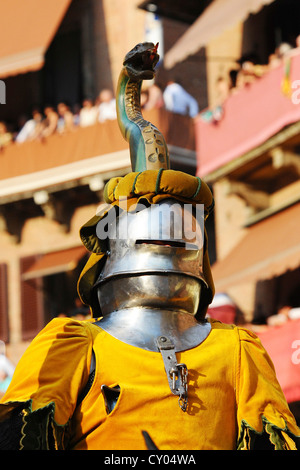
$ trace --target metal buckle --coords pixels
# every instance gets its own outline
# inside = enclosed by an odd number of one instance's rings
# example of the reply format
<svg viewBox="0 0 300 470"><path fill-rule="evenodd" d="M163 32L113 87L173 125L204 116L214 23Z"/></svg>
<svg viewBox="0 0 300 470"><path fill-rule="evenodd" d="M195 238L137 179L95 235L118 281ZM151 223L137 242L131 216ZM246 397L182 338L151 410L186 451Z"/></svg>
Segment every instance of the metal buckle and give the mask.
<svg viewBox="0 0 300 470"><path fill-rule="evenodd" d="M172 342L168 337L164 336L157 337L157 344L162 356L169 385L171 391L174 395L179 396L178 402L181 409L185 412L187 408L188 402L188 381L187 383L188 371L186 364L178 364L177 360L174 346Z"/></svg>

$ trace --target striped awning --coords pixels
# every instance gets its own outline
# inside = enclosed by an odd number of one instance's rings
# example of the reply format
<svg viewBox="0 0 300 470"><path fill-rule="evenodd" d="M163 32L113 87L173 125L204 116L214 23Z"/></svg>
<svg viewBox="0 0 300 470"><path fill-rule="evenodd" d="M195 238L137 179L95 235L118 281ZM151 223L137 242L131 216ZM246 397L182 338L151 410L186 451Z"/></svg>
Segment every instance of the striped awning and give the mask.
<svg viewBox="0 0 300 470"><path fill-rule="evenodd" d="M209 43L214 38L218 36L226 30L238 23L246 20L250 14L254 14L261 10L262 7L273 2L275 0L214 0L204 11L192 25L165 55L164 60L164 64L167 69L171 69L175 64L184 60L190 55L194 54Z"/></svg>
<svg viewBox="0 0 300 470"><path fill-rule="evenodd" d="M82 246L71 248L59 251L49 253L45 254L40 257L29 267L27 271L22 274L22 280L26 281L28 280L69 271L71 271L76 268L79 261L87 254L87 250Z"/></svg>
<svg viewBox="0 0 300 470"><path fill-rule="evenodd" d="M0 0L0 79L13 75L39 70L44 64L44 56L72 0L8 0Z"/></svg>
<svg viewBox="0 0 300 470"><path fill-rule="evenodd" d="M232 250L225 258L215 263L212 267L212 272L217 292L223 292L232 287L241 283L252 282L269 279L282 274L288 270L294 270L300 266L300 240L299 231L300 209L300 203L297 203L275 214L248 228L247 232L240 242Z"/></svg>

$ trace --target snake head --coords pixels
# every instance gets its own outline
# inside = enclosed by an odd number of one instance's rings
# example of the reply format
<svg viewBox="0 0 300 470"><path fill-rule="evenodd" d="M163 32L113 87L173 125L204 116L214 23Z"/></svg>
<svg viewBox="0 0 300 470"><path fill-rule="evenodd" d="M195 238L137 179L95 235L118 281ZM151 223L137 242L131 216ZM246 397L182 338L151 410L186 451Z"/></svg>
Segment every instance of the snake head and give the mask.
<svg viewBox="0 0 300 470"><path fill-rule="evenodd" d="M136 80L152 79L156 73L154 69L159 59L159 55L157 53L158 43L155 45L149 42L146 42L138 44L130 51L126 54L123 64L125 68L130 79Z"/></svg>

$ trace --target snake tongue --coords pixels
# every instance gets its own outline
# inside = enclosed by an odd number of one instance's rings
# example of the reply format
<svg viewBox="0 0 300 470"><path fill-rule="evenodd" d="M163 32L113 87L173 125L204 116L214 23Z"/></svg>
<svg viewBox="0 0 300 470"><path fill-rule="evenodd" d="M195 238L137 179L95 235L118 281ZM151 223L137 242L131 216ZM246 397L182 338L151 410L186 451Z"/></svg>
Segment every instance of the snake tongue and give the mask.
<svg viewBox="0 0 300 470"><path fill-rule="evenodd" d="M152 52L150 56L150 60L153 61L157 53L157 51L159 43L158 42L152 50Z"/></svg>

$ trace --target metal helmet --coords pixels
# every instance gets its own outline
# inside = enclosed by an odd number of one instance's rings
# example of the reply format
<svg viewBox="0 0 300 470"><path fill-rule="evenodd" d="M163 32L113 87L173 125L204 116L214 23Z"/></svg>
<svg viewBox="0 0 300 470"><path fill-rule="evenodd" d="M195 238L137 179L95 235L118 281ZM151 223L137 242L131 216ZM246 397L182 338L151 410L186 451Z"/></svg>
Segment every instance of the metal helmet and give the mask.
<svg viewBox="0 0 300 470"><path fill-rule="evenodd" d="M106 224L108 230L104 232L104 225L97 227L99 237L107 235L109 244L106 263L95 285L97 292L101 310L103 316L113 311L136 307L142 307L166 309L181 311L196 315L199 305L202 285L207 286L203 273L204 227L202 204L197 209L190 204L184 204L171 199L166 199L158 204L146 206L139 204L133 213L124 211L117 218L111 210L111 220L102 219Z"/></svg>

